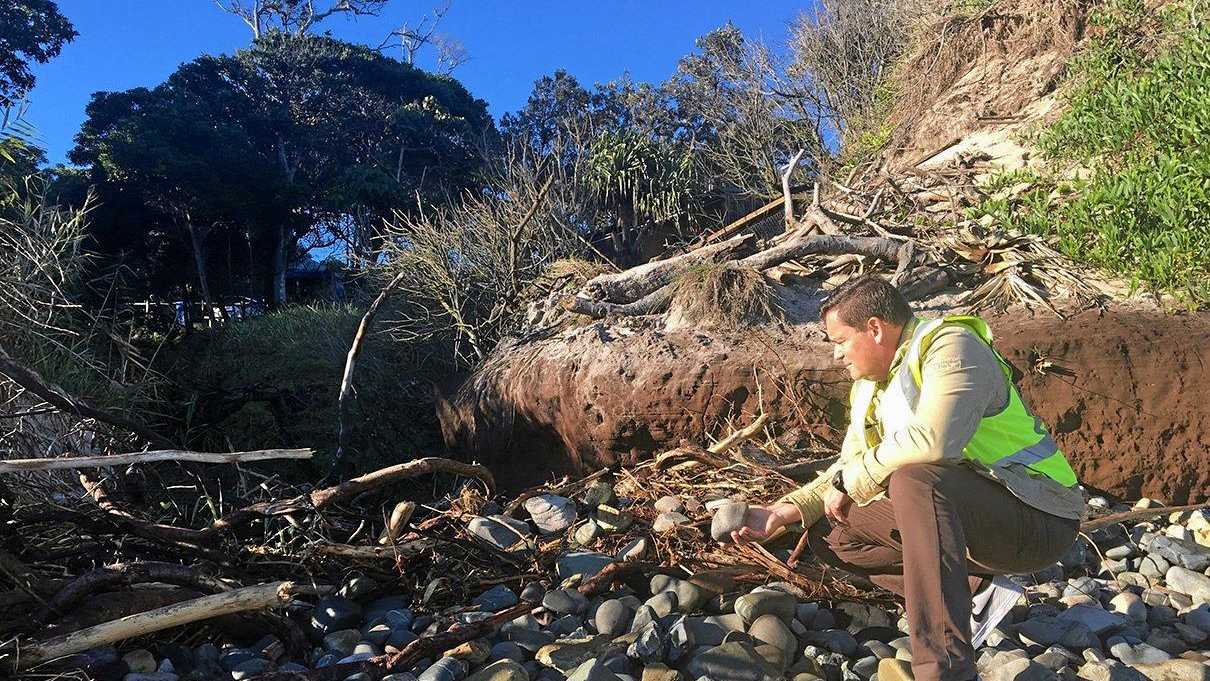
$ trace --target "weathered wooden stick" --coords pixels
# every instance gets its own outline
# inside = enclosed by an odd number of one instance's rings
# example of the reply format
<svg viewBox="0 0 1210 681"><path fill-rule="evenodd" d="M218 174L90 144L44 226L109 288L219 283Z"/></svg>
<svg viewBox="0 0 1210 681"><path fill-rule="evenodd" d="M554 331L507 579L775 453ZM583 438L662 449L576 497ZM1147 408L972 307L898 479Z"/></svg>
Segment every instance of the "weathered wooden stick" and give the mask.
<svg viewBox="0 0 1210 681"><path fill-rule="evenodd" d="M762 271L791 260L808 255L828 255L859 254L897 263L902 256L901 244L893 240L873 237L846 237L826 235L813 235L800 237L740 260L738 264Z"/></svg>
<svg viewBox="0 0 1210 681"><path fill-rule="evenodd" d="M767 413L761 413L751 424L743 428L733 432L726 437L707 448L710 453L718 455L723 454L735 446L753 437L761 432L769 418Z"/></svg>
<svg viewBox="0 0 1210 681"><path fill-rule="evenodd" d="M1081 523L1080 530L1086 532L1117 523L1127 521L1131 521L1179 512L1192 511L1210 508L1210 501L1201 503L1179 506L1139 509L1111 514Z"/></svg>
<svg viewBox="0 0 1210 681"><path fill-rule="evenodd" d="M161 461L175 461L224 464L279 459L310 459L313 455L313 449L276 449L221 453L200 452L169 449L103 456L19 459L0 460L0 473L10 473L39 470L100 468Z"/></svg>
<svg viewBox="0 0 1210 681"><path fill-rule="evenodd" d="M353 391L353 374L356 362L361 350L366 333L378 311L380 306L403 280L407 272L401 271L379 292L361 319L347 354L338 397L338 439L337 448L329 469L329 477L335 476L342 467L344 462L351 430L348 423L350 404Z"/></svg>
<svg viewBox="0 0 1210 681"><path fill-rule="evenodd" d="M259 610L285 605L297 595L309 592L309 588L285 581L247 587L220 594L206 596L107 622L21 648L6 650L10 665L18 669L26 669L53 659L92 648L194 622L232 613Z"/></svg>
<svg viewBox="0 0 1210 681"><path fill-rule="evenodd" d="M562 298L560 303L566 310L600 319L610 315L619 316L640 316L660 313L666 311L671 302L673 295L673 286L669 284L650 293L637 301L625 304L621 304L597 301L579 296L569 295Z"/></svg>
<svg viewBox="0 0 1210 681"><path fill-rule="evenodd" d="M421 539L396 544L373 546L327 543L321 543L310 546L307 550L317 555L348 558L363 560L394 560L399 557L408 558L417 555L423 551L436 545L441 542L431 539Z"/></svg>
<svg viewBox="0 0 1210 681"><path fill-rule="evenodd" d="M127 418L98 408L80 399L70 395L60 387L45 380L37 372L18 363L0 345L0 374L4 375L40 399L61 411L70 412L86 418L91 418L123 429L159 446L167 448L174 446L167 439L146 427Z"/></svg>
<svg viewBox="0 0 1210 681"><path fill-rule="evenodd" d="M793 204L789 180L799 161L805 152L805 149L800 149L787 165L785 171L781 177L783 193L785 229L790 230L794 224L794 215Z"/></svg>
<svg viewBox="0 0 1210 681"><path fill-rule="evenodd" d="M637 301L652 292L672 282L678 274L698 264L734 259L752 241L752 235L741 235L719 243L705 246L681 255L640 265L618 273L605 273L591 279L584 285L584 291L591 300L621 304Z"/></svg>

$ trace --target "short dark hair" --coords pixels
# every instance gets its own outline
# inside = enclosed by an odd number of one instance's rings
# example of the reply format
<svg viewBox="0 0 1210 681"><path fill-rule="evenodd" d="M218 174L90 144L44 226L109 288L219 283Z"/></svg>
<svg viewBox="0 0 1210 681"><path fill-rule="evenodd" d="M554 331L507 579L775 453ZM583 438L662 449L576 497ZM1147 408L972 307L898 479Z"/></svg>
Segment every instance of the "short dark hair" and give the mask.
<svg viewBox="0 0 1210 681"><path fill-rule="evenodd" d="M913 314L907 301L897 288L880 276L868 274L849 279L839 286L825 299L820 311L820 319L823 320L829 311L835 310L840 321L848 326L856 328L864 327L868 319L873 317L901 326L906 324L912 318Z"/></svg>

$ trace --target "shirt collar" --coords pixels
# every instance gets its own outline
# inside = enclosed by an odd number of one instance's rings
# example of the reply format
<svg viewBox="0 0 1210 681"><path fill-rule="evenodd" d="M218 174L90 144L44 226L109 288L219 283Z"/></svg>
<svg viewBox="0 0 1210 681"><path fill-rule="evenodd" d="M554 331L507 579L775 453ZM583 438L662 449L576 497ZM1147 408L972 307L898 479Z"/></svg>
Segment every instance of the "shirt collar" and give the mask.
<svg viewBox="0 0 1210 681"><path fill-rule="evenodd" d="M898 343L887 377L882 380L889 381L898 368L906 354L916 330L921 320L918 316L913 316L903 327Z"/></svg>

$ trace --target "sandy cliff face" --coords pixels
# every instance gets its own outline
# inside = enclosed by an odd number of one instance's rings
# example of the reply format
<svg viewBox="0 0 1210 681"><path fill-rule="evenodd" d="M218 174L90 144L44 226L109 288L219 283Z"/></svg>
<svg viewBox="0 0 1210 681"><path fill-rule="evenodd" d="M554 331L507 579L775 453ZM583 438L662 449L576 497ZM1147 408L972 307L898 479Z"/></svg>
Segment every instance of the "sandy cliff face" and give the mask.
<svg viewBox="0 0 1210 681"><path fill-rule="evenodd" d="M731 333L666 332L652 323L620 326L599 322L547 339L503 349L439 406L446 443L490 465L505 481L522 485L558 472L585 471L619 461L626 462L676 445L682 437L700 443L725 428L728 417L744 425L760 409L784 430L796 429L800 442L814 435L837 443L849 381L831 359L831 349L815 324ZM1203 497L1210 482L1210 409L1196 388L1210 380L1210 322L1203 317L1171 317L1157 313L1124 310L1103 314L1091 310L1063 321L1050 314L1017 313L990 318L1001 351L1027 374L1020 385L1028 403L1048 424L1086 484L1125 498L1147 495L1174 502Z"/></svg>

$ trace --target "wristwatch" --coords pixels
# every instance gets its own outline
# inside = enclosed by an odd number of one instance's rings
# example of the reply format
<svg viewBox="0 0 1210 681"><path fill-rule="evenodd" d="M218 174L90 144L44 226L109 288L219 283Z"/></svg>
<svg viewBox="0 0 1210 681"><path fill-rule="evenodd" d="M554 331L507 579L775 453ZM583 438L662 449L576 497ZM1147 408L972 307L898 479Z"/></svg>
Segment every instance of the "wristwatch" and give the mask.
<svg viewBox="0 0 1210 681"><path fill-rule="evenodd" d="M831 480L831 486L838 491L847 495L847 491L844 485L843 474L843 470L838 470L833 476Z"/></svg>

